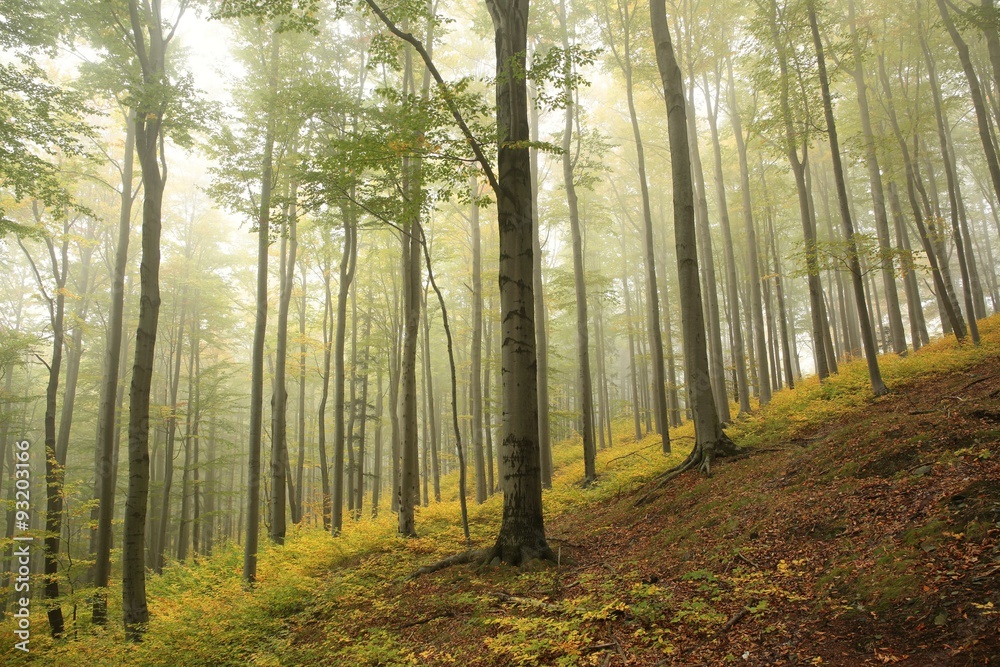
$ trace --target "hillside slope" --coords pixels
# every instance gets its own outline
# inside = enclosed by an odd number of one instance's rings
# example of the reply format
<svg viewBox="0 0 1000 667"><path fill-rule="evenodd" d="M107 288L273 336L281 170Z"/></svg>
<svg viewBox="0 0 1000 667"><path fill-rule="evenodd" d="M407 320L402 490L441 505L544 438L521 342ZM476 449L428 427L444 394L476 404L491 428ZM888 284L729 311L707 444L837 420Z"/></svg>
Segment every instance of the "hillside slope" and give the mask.
<svg viewBox="0 0 1000 667"><path fill-rule="evenodd" d="M883 373L893 392L879 400L869 397L863 363L848 364L823 387L814 380L776 395L772 405L735 423L728 431L749 453L742 459L720 463L712 478L684 474L637 508L634 501L651 490L656 476L683 458L691 443L689 427L672 432L675 454L664 458L653 439L635 443L625 436L598 457L599 483L584 490L577 442L562 443L555 451L559 466L555 487L546 493L547 529L562 563L521 572L503 568L456 567L404 582L415 567L463 549L455 501L420 510L420 538L404 541L394 536L391 517L351 525L337 541L314 528L301 528L285 546L262 553L259 587L249 594L239 584L240 553L235 546L196 566L176 566L150 582L153 618L146 642L125 647L118 627L96 632L82 621L68 639L55 644L45 637L39 608L30 656L13 655L10 624L3 625L0 659L4 664L107 665L650 665L981 665L1000 661L1000 317L982 322L983 344L978 348L942 341L904 358L882 358ZM488 544L499 521L500 498L471 511L473 542Z"/></svg>

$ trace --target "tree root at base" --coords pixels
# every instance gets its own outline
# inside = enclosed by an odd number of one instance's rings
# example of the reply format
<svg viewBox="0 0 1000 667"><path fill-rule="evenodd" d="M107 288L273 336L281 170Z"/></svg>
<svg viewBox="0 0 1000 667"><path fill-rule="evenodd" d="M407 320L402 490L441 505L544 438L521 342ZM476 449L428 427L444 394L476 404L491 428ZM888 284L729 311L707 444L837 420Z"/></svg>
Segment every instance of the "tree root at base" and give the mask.
<svg viewBox="0 0 1000 667"><path fill-rule="evenodd" d="M527 570L533 562L549 562L558 565L560 560L555 553L546 546L539 551L526 546L521 547L519 557L515 559L503 559L499 547L495 546L488 549L470 550L453 555L433 563L420 567L412 573L402 579L403 582L410 581L420 576L459 565L473 564L480 568L492 565L508 564Z"/></svg>
<svg viewBox="0 0 1000 667"><path fill-rule="evenodd" d="M711 476L714 459L723 458L733 458L743 454L745 452L724 434L721 438L711 446L710 453L706 454L704 444L700 443L696 444L686 459L681 463L663 473L653 488L642 496L634 503L634 507L639 507L649 502L655 494L661 490L675 478L688 471L697 468L706 476Z"/></svg>

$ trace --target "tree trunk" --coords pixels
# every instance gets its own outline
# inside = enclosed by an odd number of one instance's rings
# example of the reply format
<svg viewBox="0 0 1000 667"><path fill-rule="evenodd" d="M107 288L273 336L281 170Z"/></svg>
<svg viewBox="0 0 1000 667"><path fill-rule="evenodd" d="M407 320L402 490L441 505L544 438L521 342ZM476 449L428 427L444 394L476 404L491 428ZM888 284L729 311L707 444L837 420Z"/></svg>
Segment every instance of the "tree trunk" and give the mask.
<svg viewBox="0 0 1000 667"><path fill-rule="evenodd" d="M938 133L949 198L949 210L952 229L952 236L955 246L962 279L963 293L970 336L974 344L978 345L980 341L976 311L973 298L973 286L969 262L970 258L965 251L972 246L964 236L959 217L960 195L957 175L950 151L947 124L942 108L940 91L936 74L936 67L925 39L922 34L920 40L927 66ZM977 292L979 287L976 283Z"/></svg>
<svg viewBox="0 0 1000 667"><path fill-rule="evenodd" d="M751 311L753 319L753 335L756 354L760 405L769 404L771 397L771 379L768 372L767 353L767 345L764 332L764 322L760 268L760 260L754 221L750 189L750 181L746 142L743 133L742 123L736 99L735 83L732 68L732 57L726 60L728 79L728 112L736 142L740 169L743 218L747 244L747 263L751 294Z"/></svg>
<svg viewBox="0 0 1000 667"><path fill-rule="evenodd" d="M471 176L470 183L472 202L469 221L471 230L472 262L472 322L470 364L470 395L472 418L472 445L475 464L476 484L476 502L482 504L492 492L492 483L487 480L487 462L484 449L483 430L482 337L482 326L483 314L481 243L477 177Z"/></svg>
<svg viewBox="0 0 1000 667"><path fill-rule="evenodd" d="M651 5L651 25L657 63L663 87L667 113L674 203L673 210L681 305L687 384L694 422L696 441L691 453L682 468L698 466L709 474L715 457L732 453L736 448L723 432L711 386L699 280L695 225L694 196L687 131L686 108L681 71L676 62L667 23L664 0L654 0Z"/></svg>
<svg viewBox="0 0 1000 667"><path fill-rule="evenodd" d="M128 258L128 249L132 210L135 194L133 187L135 140L134 109L127 112L125 144L122 166L122 186L118 232L110 289L111 299L108 318L107 347L98 416L98 466L96 471L98 507L94 575L94 583L98 590L94 596L92 620L97 626L107 623L107 592L111 570L110 555L113 532L112 528L115 489L112 474L114 464L115 436L118 431L116 423L116 406L119 390L124 314L124 284Z"/></svg>
<svg viewBox="0 0 1000 667"><path fill-rule="evenodd" d="M530 160L526 144L529 137L526 85L524 75L528 20L528 0L485 0L495 27L497 129L499 141L496 190L500 244L499 275L502 333L503 421L502 442L504 504L501 527L492 551L493 558L516 566L537 557L554 557L545 540L542 506L539 442L533 282L533 201Z"/></svg>
<svg viewBox="0 0 1000 667"><path fill-rule="evenodd" d="M334 456L332 488L332 507L331 530L334 537L341 532L343 525L344 480L345 432L345 385L346 381L345 358L347 307L348 298L356 267L357 253L357 228L353 210L347 205L342 210L344 229L344 246L340 264L339 285L337 307L336 330L334 338Z"/></svg>
<svg viewBox="0 0 1000 667"><path fill-rule="evenodd" d="M865 304L865 294L854 229L841 159L838 137L826 69L824 50L819 32L814 0L810 0L807 5L812 35L815 48L834 173L836 183L844 234L848 244L849 262L864 351L873 393L877 396L889 393L881 377L877 358L878 352L875 342L868 310Z"/></svg>
<svg viewBox="0 0 1000 667"><path fill-rule="evenodd" d="M629 26L630 22L628 2L619 4L623 17L623 52L618 61L625 77L626 97L636 149L637 165L643 214L643 247L646 278L647 336L653 377L652 410L656 431L662 435L662 452L670 453L665 388L665 377L659 301L657 287L654 238L644 151L634 100L632 62Z"/></svg>
<svg viewBox="0 0 1000 667"><path fill-rule="evenodd" d="M854 0L849 0L848 5L849 24L854 62L853 76L857 95L866 162L871 190L879 252L879 259L888 315L890 333L893 351L897 354L906 354L906 343L895 279L892 252L882 177L877 155L875 139L872 127L864 73L864 61L862 49L856 26Z"/></svg>
<svg viewBox="0 0 1000 667"><path fill-rule="evenodd" d="M321 478L322 504L322 520L324 530L331 531L331 496L328 459L326 444L326 417L331 368L333 328L334 324L331 283L332 273L332 263L328 255L324 252L323 276L324 294L324 309L322 329L323 335L323 359L321 393L317 421L317 440ZM330 242L329 232L324 232L324 249L328 249Z"/></svg>
<svg viewBox="0 0 1000 667"><path fill-rule="evenodd" d="M249 422L249 442L246 508L246 534L244 546L243 581L250 586L256 581L257 555L259 535L261 456L263 406L264 352L267 318L268 249L270 244L270 227L274 145L275 141L276 112L273 106L268 110L262 167L260 202L257 223L258 247L256 298L256 315L251 364L251 388ZM277 74L280 51L280 33L271 32L270 70L268 86L270 104L277 105Z"/></svg>
<svg viewBox="0 0 1000 667"><path fill-rule="evenodd" d="M729 321L732 331L734 361L738 399L741 413L750 412L749 389L746 368L742 322L740 315L737 273L723 171L722 155L718 127L719 99L721 84L721 72L717 70L715 83L716 99L713 106L709 90L708 74L704 74L704 92L709 112L708 116L712 140L715 167L714 174L716 185L720 222L723 235L723 247L725 260L726 284L729 303Z"/></svg>

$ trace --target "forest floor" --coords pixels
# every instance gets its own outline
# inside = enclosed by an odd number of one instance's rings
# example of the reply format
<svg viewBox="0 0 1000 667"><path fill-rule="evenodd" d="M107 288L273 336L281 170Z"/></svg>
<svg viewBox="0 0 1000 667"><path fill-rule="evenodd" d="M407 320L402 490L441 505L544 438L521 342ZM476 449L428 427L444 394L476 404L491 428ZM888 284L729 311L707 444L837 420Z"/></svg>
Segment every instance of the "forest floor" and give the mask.
<svg viewBox="0 0 1000 667"><path fill-rule="evenodd" d="M717 465L711 479L691 473L678 477L639 509L634 501L652 488L658 475L681 460L691 445L690 426L672 431L674 455L664 457L653 437L634 443L624 422L613 447L598 453L599 483L583 489L577 441L556 446L557 479L545 496L547 531L561 564L528 569L454 567L406 581L415 568L464 549L451 479L444 486L445 502L420 510L417 540L395 538L391 516L352 523L336 541L317 528L299 527L285 546L267 548L261 555L259 584L252 593L239 586L240 552L234 545L197 565L174 566L149 582L153 620L144 643L127 646L117 626L95 631L82 619L65 640L47 640L39 607L30 656L16 656L10 624L0 625L0 662L66 665L444 665L481 666L532 665L668 666L765 665L1000 665L1000 316L982 322L983 343L979 348L942 340L904 358L883 357L881 363L891 394L871 398L863 362L850 364L822 387L814 379L777 394L769 407L736 420L728 432L749 454ZM488 546L498 524L502 499L495 497L470 511L474 546Z"/></svg>

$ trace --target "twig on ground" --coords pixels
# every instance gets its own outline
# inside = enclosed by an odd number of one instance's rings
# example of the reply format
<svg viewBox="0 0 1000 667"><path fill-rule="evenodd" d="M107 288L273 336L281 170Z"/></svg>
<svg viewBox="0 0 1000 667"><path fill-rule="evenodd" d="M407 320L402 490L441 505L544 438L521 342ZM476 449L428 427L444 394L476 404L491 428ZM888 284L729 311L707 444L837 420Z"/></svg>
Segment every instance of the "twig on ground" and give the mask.
<svg viewBox="0 0 1000 667"><path fill-rule="evenodd" d="M406 629L428 623L437 619L457 616L456 612L452 611L442 611L426 617L405 623L399 626L399 629Z"/></svg>

